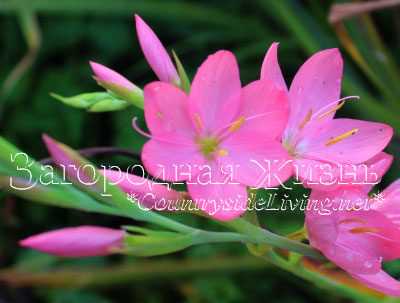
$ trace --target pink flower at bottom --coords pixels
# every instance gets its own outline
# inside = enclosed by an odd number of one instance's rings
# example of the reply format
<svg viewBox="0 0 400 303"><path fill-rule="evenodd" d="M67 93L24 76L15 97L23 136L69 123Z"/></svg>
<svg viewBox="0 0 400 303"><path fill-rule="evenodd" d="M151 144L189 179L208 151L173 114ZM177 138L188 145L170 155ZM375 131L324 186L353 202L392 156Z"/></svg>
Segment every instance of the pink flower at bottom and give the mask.
<svg viewBox="0 0 400 303"><path fill-rule="evenodd" d="M322 252L331 261L348 272L354 278L367 286L390 296L400 296L400 283L382 270L380 263L400 258L400 208L399 204L400 196L400 179L381 192L368 199L367 193L362 194L359 190L355 191L349 188L330 192L313 191L310 197L310 201L314 200L323 201L332 212L323 215L315 209L307 209L306 214L306 225L311 245ZM340 204L344 201L354 202L359 198L364 199L365 203L352 209L340 208Z"/></svg>
<svg viewBox="0 0 400 303"><path fill-rule="evenodd" d="M113 254L111 250L113 248L122 248L125 231L121 230L94 226L81 226L77 227L65 228L42 233L31 236L19 242L21 246L26 247L49 254L66 257L78 257L99 256Z"/></svg>

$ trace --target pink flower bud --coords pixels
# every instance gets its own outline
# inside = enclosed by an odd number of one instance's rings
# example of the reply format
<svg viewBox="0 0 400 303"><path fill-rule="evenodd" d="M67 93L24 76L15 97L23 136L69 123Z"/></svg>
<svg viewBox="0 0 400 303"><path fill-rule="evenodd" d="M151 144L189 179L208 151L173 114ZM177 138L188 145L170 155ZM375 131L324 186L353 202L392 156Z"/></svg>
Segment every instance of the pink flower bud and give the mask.
<svg viewBox="0 0 400 303"><path fill-rule="evenodd" d="M157 76L161 81L177 85L181 84L180 83L180 79L178 73L167 52L158 38L148 25L137 15L135 15L137 33L140 45L147 60L153 70Z"/></svg>
<svg viewBox="0 0 400 303"><path fill-rule="evenodd" d="M137 87L132 83L124 77L118 73L107 67L98 63L90 61L90 66L91 64L92 69L96 76L100 80L104 82L109 82L126 88L133 91L137 90Z"/></svg>
<svg viewBox="0 0 400 303"><path fill-rule="evenodd" d="M46 232L29 237L19 242L21 246L26 247L49 254L66 257L82 257L108 255L113 253L110 249L114 247L122 248L122 242L126 232L122 230L93 226L80 226L78 227L64 228L62 229Z"/></svg>
<svg viewBox="0 0 400 303"><path fill-rule="evenodd" d="M93 184L95 175L92 173L88 174L79 170L82 164L78 160L74 158L74 154L71 153L69 148L63 144L53 139L47 135L43 133L42 138L55 164L63 170L65 171L69 178L77 181L82 184Z"/></svg>

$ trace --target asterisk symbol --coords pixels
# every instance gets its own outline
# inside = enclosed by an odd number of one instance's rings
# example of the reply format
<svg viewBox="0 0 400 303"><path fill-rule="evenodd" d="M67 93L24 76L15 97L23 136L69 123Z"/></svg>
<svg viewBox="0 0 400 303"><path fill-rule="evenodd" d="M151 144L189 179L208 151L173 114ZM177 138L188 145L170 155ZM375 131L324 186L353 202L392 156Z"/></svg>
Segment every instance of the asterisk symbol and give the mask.
<svg viewBox="0 0 400 303"><path fill-rule="evenodd" d="M374 200L380 203L384 201L385 199L385 194L381 193L377 192L379 193L375 193L373 197L373 201Z"/></svg>
<svg viewBox="0 0 400 303"><path fill-rule="evenodd" d="M133 192L129 193L131 194L127 193L127 199L131 202L136 202L137 198L138 198L138 194L136 193L131 193Z"/></svg>

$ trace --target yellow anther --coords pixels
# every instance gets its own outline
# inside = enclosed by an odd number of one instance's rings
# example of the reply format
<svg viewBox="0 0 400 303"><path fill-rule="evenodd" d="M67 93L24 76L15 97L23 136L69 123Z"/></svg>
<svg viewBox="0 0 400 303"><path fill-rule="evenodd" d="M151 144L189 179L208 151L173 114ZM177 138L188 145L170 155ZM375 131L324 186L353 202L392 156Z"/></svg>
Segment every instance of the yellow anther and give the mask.
<svg viewBox="0 0 400 303"><path fill-rule="evenodd" d="M223 156L227 156L228 154L229 153L225 150L222 149L218 150L218 155Z"/></svg>
<svg viewBox="0 0 400 303"><path fill-rule="evenodd" d="M352 208L354 209L346 210L348 212L352 212L357 211L363 208L359 206L357 207Z"/></svg>
<svg viewBox="0 0 400 303"><path fill-rule="evenodd" d="M326 146L329 146L337 143L343 140L348 137L353 135L359 131L359 129L354 129L350 131L349 131L344 134L330 140L326 142L325 143Z"/></svg>
<svg viewBox="0 0 400 303"><path fill-rule="evenodd" d="M349 232L355 234L369 232L380 232L380 230L373 228L352 228L354 229L350 229Z"/></svg>
<svg viewBox="0 0 400 303"><path fill-rule="evenodd" d="M237 131L244 122L245 121L245 117L243 116L241 117L236 121L233 124L230 128L230 131Z"/></svg>
<svg viewBox="0 0 400 303"><path fill-rule="evenodd" d="M198 114L194 114L194 117L198 125L199 130L203 129L202 128L202 123L199 115Z"/></svg>
<svg viewBox="0 0 400 303"><path fill-rule="evenodd" d="M361 223L365 225L367 225L367 222L361 219L353 218L347 218L349 219L344 219L339 221L339 224L346 223L351 223L356 222Z"/></svg>
<svg viewBox="0 0 400 303"><path fill-rule="evenodd" d="M344 105L345 101L342 101L339 105L325 113L317 118L319 120L320 120L334 112L336 112L338 110Z"/></svg>
<svg viewBox="0 0 400 303"><path fill-rule="evenodd" d="M307 113L305 119L299 124L298 129L301 130L302 130L305 125L310 121L312 114L312 108L310 108Z"/></svg>
<svg viewBox="0 0 400 303"><path fill-rule="evenodd" d="M159 118L163 118L162 114L159 112L158 111L157 115Z"/></svg>

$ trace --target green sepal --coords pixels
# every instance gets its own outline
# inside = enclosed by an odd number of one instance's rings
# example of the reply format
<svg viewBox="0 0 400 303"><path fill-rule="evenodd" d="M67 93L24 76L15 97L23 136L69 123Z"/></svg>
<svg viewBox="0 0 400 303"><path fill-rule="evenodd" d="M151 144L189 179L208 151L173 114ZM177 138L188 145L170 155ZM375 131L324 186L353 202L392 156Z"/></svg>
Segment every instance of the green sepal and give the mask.
<svg viewBox="0 0 400 303"><path fill-rule="evenodd" d="M89 112L99 112L116 111L124 109L130 105L127 101L120 99L113 95L109 93L105 92L94 92L92 93L85 93L78 95L70 97L64 97L60 95L54 93L50 93L51 96L60 101L70 106L87 110Z"/></svg>
<svg viewBox="0 0 400 303"><path fill-rule="evenodd" d="M162 231L151 231L146 229L131 227L124 227L128 230L139 232L141 234L127 234L124 239L124 248L113 250L116 252L129 255L140 256L154 256L166 254L182 250L194 244L195 245L194 234L183 234L174 232Z"/></svg>
<svg viewBox="0 0 400 303"><path fill-rule="evenodd" d="M110 94L115 96L115 97L127 102L130 104L135 106L141 109L144 109L144 101L143 92L140 88L136 87L135 90L131 90L123 86L121 86L111 82L103 81L96 77L92 77L97 81L98 84L107 90Z"/></svg>
<svg viewBox="0 0 400 303"><path fill-rule="evenodd" d="M190 93L190 90L191 84L187 75L185 71L183 66L180 61L174 50L172 50L172 51L177 68L179 76L181 81L179 85L179 89L180 88L188 94Z"/></svg>

